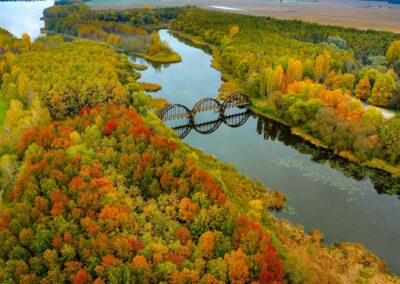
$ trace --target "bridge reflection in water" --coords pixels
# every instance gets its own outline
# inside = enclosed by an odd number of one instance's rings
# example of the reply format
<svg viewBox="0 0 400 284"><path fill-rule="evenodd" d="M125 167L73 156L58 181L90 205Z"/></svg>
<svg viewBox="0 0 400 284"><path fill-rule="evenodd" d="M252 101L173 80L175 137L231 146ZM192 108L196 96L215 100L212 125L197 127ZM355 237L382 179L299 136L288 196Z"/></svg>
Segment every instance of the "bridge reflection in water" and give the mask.
<svg viewBox="0 0 400 284"><path fill-rule="evenodd" d="M246 109L246 112L232 115L226 116L215 121L210 121L205 123L184 125L182 126L172 127L175 131L180 137L182 139L188 135L192 129L202 134L209 134L213 132L218 129L221 124L223 123L231 127L238 127L242 125L247 121L250 116L250 111Z"/></svg>
<svg viewBox="0 0 400 284"><path fill-rule="evenodd" d="M159 113L159 117L166 124L177 132L181 139L187 136L192 129L203 134L209 134L213 132L223 123L231 127L238 127L242 125L246 122L250 115L249 107L251 103L249 98L243 94L235 94L230 96L227 100L221 102L215 99L207 98L201 100L195 104L191 111L186 106L179 104L168 105Z"/></svg>

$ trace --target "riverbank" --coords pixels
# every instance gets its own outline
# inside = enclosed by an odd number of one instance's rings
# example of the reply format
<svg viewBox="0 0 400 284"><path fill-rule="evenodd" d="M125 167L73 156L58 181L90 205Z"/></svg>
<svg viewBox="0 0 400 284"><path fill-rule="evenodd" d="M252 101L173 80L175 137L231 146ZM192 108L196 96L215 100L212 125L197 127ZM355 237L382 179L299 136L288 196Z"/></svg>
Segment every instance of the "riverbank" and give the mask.
<svg viewBox="0 0 400 284"><path fill-rule="evenodd" d="M293 127L285 121L272 113L270 108L266 110L255 106L250 109L255 113L283 124L291 128L291 133L302 138L304 140L319 148L332 151L334 152L334 154L351 162L356 163L364 167L380 170L387 172L395 177L400 177L400 167L396 167L388 164L384 161L376 158L369 161L363 162L356 158L352 152L346 151L339 151L332 149L327 145L317 138L309 134L302 129L297 127Z"/></svg>

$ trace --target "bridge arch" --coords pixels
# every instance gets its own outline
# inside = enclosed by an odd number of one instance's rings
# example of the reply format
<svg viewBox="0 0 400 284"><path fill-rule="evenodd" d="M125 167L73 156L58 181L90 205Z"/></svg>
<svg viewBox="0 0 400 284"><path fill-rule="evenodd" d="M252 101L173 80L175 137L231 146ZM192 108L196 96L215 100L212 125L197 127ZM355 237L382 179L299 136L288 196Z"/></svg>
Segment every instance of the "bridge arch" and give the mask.
<svg viewBox="0 0 400 284"><path fill-rule="evenodd" d="M192 115L191 111L186 106L179 104L173 104L165 107L159 114L159 118L164 121L173 120L179 118L186 118L190 119Z"/></svg>
<svg viewBox="0 0 400 284"><path fill-rule="evenodd" d="M221 103L215 99L211 98L204 98L197 102L194 106L192 110L192 120L194 127L198 132L203 133L208 133L213 129L218 127L220 122L219 121L222 116L223 111ZM207 125L207 127L204 126Z"/></svg>
<svg viewBox="0 0 400 284"><path fill-rule="evenodd" d="M197 102L192 109L193 116L194 115L200 112L204 112L212 110L216 110L220 112L221 112L222 108L222 106L220 102L215 99L211 98L204 98Z"/></svg>
<svg viewBox="0 0 400 284"><path fill-rule="evenodd" d="M251 103L251 102L250 98L246 95L241 93L235 93L237 94L233 94L226 99L223 104L224 113L225 111L232 108L238 108L243 109L241 108L246 108L250 107Z"/></svg>

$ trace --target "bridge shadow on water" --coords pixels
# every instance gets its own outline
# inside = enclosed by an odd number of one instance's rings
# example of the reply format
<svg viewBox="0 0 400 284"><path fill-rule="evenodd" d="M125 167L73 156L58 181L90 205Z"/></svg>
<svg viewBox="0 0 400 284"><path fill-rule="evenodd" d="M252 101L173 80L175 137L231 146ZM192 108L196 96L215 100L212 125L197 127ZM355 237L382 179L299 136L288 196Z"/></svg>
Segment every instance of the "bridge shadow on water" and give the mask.
<svg viewBox="0 0 400 284"><path fill-rule="evenodd" d="M202 134L210 134L217 130L223 124L235 128L242 126L247 122L250 116L257 120L257 133L262 136L265 140L279 141L292 148L302 154L311 156L311 161L322 164L328 164L330 167L339 171L347 177L359 181L369 177L377 193L382 194L394 194L400 197L400 178L394 177L383 171L367 168L347 160L338 156L332 151L324 149L318 148L292 133L290 128L273 120L253 114L250 110L251 103L247 96L241 94L237 94L230 97L225 101L221 102L214 99L208 98L200 100L191 110L185 106L178 104L170 105L166 107L159 113L159 117L163 120L165 124L174 129L181 139L185 138L192 130Z"/></svg>
<svg viewBox="0 0 400 284"><path fill-rule="evenodd" d="M172 127L175 131L180 137L182 139L186 137L192 129L202 134L210 134L217 130L221 124L227 125L233 128L239 127L246 123L246 122L250 116L250 112L247 108L243 112L229 115L221 117L215 120L197 123L193 122L180 126Z"/></svg>

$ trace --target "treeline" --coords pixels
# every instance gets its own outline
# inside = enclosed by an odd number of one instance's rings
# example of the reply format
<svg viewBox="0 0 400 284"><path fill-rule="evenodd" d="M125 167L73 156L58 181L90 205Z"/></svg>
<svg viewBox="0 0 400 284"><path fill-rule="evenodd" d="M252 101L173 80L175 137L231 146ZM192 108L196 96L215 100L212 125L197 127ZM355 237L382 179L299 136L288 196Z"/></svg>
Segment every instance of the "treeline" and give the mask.
<svg viewBox="0 0 400 284"><path fill-rule="evenodd" d="M398 85L398 74L390 67L399 64L400 54L399 41L395 41L385 48L381 41L377 43L378 38L386 42L399 36L394 34L363 31L302 23L298 21L283 21L271 19L195 9L188 9L185 13L172 23L174 29L197 37L217 47L213 55L228 82L223 85L223 92L230 88L235 90L240 89L251 96L257 101L265 101L266 107L259 107L260 110L281 118L288 124L322 141L321 145L334 150L352 160L362 162L369 166L384 169L396 175L400 175L398 165L400 161L400 127L400 118L385 120L379 111L372 109L365 110L360 101L353 98L356 96L371 103L384 106L399 106ZM386 66L381 65L376 67L365 65L355 57L353 48L361 50L366 55L376 52L371 60L385 61ZM299 40L300 36L312 35L317 28L324 34L324 43L314 43ZM357 33L364 41L345 41Z"/></svg>
<svg viewBox="0 0 400 284"><path fill-rule="evenodd" d="M140 9L134 9L126 11L94 11L82 4L75 4L67 6L54 6L44 10L46 27L50 32L55 33L66 34L81 38L88 38L94 40L107 42L125 51L147 56L146 58L155 62L178 62L181 60L178 54L173 51L168 44L160 41L157 31L150 36L145 29L140 28L147 25L158 25L173 18L176 18L181 9L177 8L154 9L154 10L148 8Z"/></svg>

